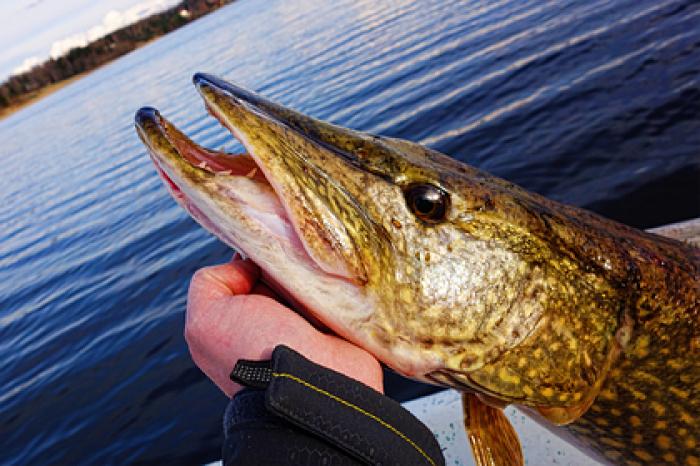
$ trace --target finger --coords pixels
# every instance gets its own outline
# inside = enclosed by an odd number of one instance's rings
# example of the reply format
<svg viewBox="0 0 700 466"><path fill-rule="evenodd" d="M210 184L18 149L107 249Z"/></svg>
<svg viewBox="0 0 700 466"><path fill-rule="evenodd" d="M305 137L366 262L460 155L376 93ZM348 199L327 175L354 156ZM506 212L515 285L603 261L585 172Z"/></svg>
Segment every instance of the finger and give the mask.
<svg viewBox="0 0 700 466"><path fill-rule="evenodd" d="M260 269L251 261L235 260L233 262L204 268L197 271L193 277L189 288L188 307L197 308L202 307L213 300L249 293L257 281L260 275Z"/></svg>
<svg viewBox="0 0 700 466"><path fill-rule="evenodd" d="M262 360L269 359L273 348L280 343L287 343L294 347L315 341L313 329L294 312L266 296L246 294L227 298L205 304L197 308L189 305L185 328L185 337L194 361L207 376L230 397L241 388L229 379L228 375L238 359Z"/></svg>

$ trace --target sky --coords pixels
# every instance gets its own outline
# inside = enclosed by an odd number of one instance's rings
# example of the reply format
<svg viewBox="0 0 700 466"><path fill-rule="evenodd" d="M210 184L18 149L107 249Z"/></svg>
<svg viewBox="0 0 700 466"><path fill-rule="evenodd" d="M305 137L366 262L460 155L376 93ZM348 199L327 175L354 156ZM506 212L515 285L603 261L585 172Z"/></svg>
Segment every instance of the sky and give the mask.
<svg viewBox="0 0 700 466"><path fill-rule="evenodd" d="M19 73L51 57L58 57L73 47L83 45L120 27L179 3L179 0L0 0L0 81L4 81L10 74Z"/></svg>

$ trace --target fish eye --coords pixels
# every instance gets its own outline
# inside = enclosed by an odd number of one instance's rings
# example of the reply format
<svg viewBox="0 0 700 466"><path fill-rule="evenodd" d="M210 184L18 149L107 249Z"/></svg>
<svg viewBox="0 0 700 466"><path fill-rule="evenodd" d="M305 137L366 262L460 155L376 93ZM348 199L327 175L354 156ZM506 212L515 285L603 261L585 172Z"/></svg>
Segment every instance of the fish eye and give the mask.
<svg viewBox="0 0 700 466"><path fill-rule="evenodd" d="M420 219L428 223L437 223L444 220L449 206L449 197L447 193L441 189L431 184L414 184L407 187L404 191L404 195L409 209Z"/></svg>

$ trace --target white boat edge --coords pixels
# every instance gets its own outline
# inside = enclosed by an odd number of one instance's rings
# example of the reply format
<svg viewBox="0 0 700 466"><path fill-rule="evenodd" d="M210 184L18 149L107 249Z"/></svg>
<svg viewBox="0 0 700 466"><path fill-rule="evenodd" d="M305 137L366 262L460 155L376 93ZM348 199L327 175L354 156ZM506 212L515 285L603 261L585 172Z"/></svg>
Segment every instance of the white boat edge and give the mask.
<svg viewBox="0 0 700 466"><path fill-rule="evenodd" d="M471 450L463 424L463 414L460 393L454 390L445 390L404 403L404 407L413 414L432 431L441 447L446 465L457 466L475 466ZM519 436L522 447L526 465L546 466L550 465L567 466L603 466L531 419L514 407L507 407L505 412ZM207 466L222 466L222 461L207 463Z"/></svg>
<svg viewBox="0 0 700 466"><path fill-rule="evenodd" d="M649 229L646 231L685 242L694 246L700 248L700 218L697 218L661 226Z"/></svg>

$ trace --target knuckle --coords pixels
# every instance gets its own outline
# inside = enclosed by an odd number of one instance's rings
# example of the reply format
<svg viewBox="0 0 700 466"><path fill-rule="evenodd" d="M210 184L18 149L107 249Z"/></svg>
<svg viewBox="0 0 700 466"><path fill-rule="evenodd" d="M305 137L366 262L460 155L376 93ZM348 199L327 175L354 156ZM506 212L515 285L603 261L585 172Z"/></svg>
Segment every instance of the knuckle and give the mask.
<svg viewBox="0 0 700 466"><path fill-rule="evenodd" d="M208 272L206 266L205 268L201 268L195 271L190 282L190 292L194 288L199 286L206 281L207 276Z"/></svg>
<svg viewBox="0 0 700 466"><path fill-rule="evenodd" d="M184 330L183 332L185 340L188 344L188 345L192 345L192 344L196 338L196 333L191 322L188 319L185 323Z"/></svg>

